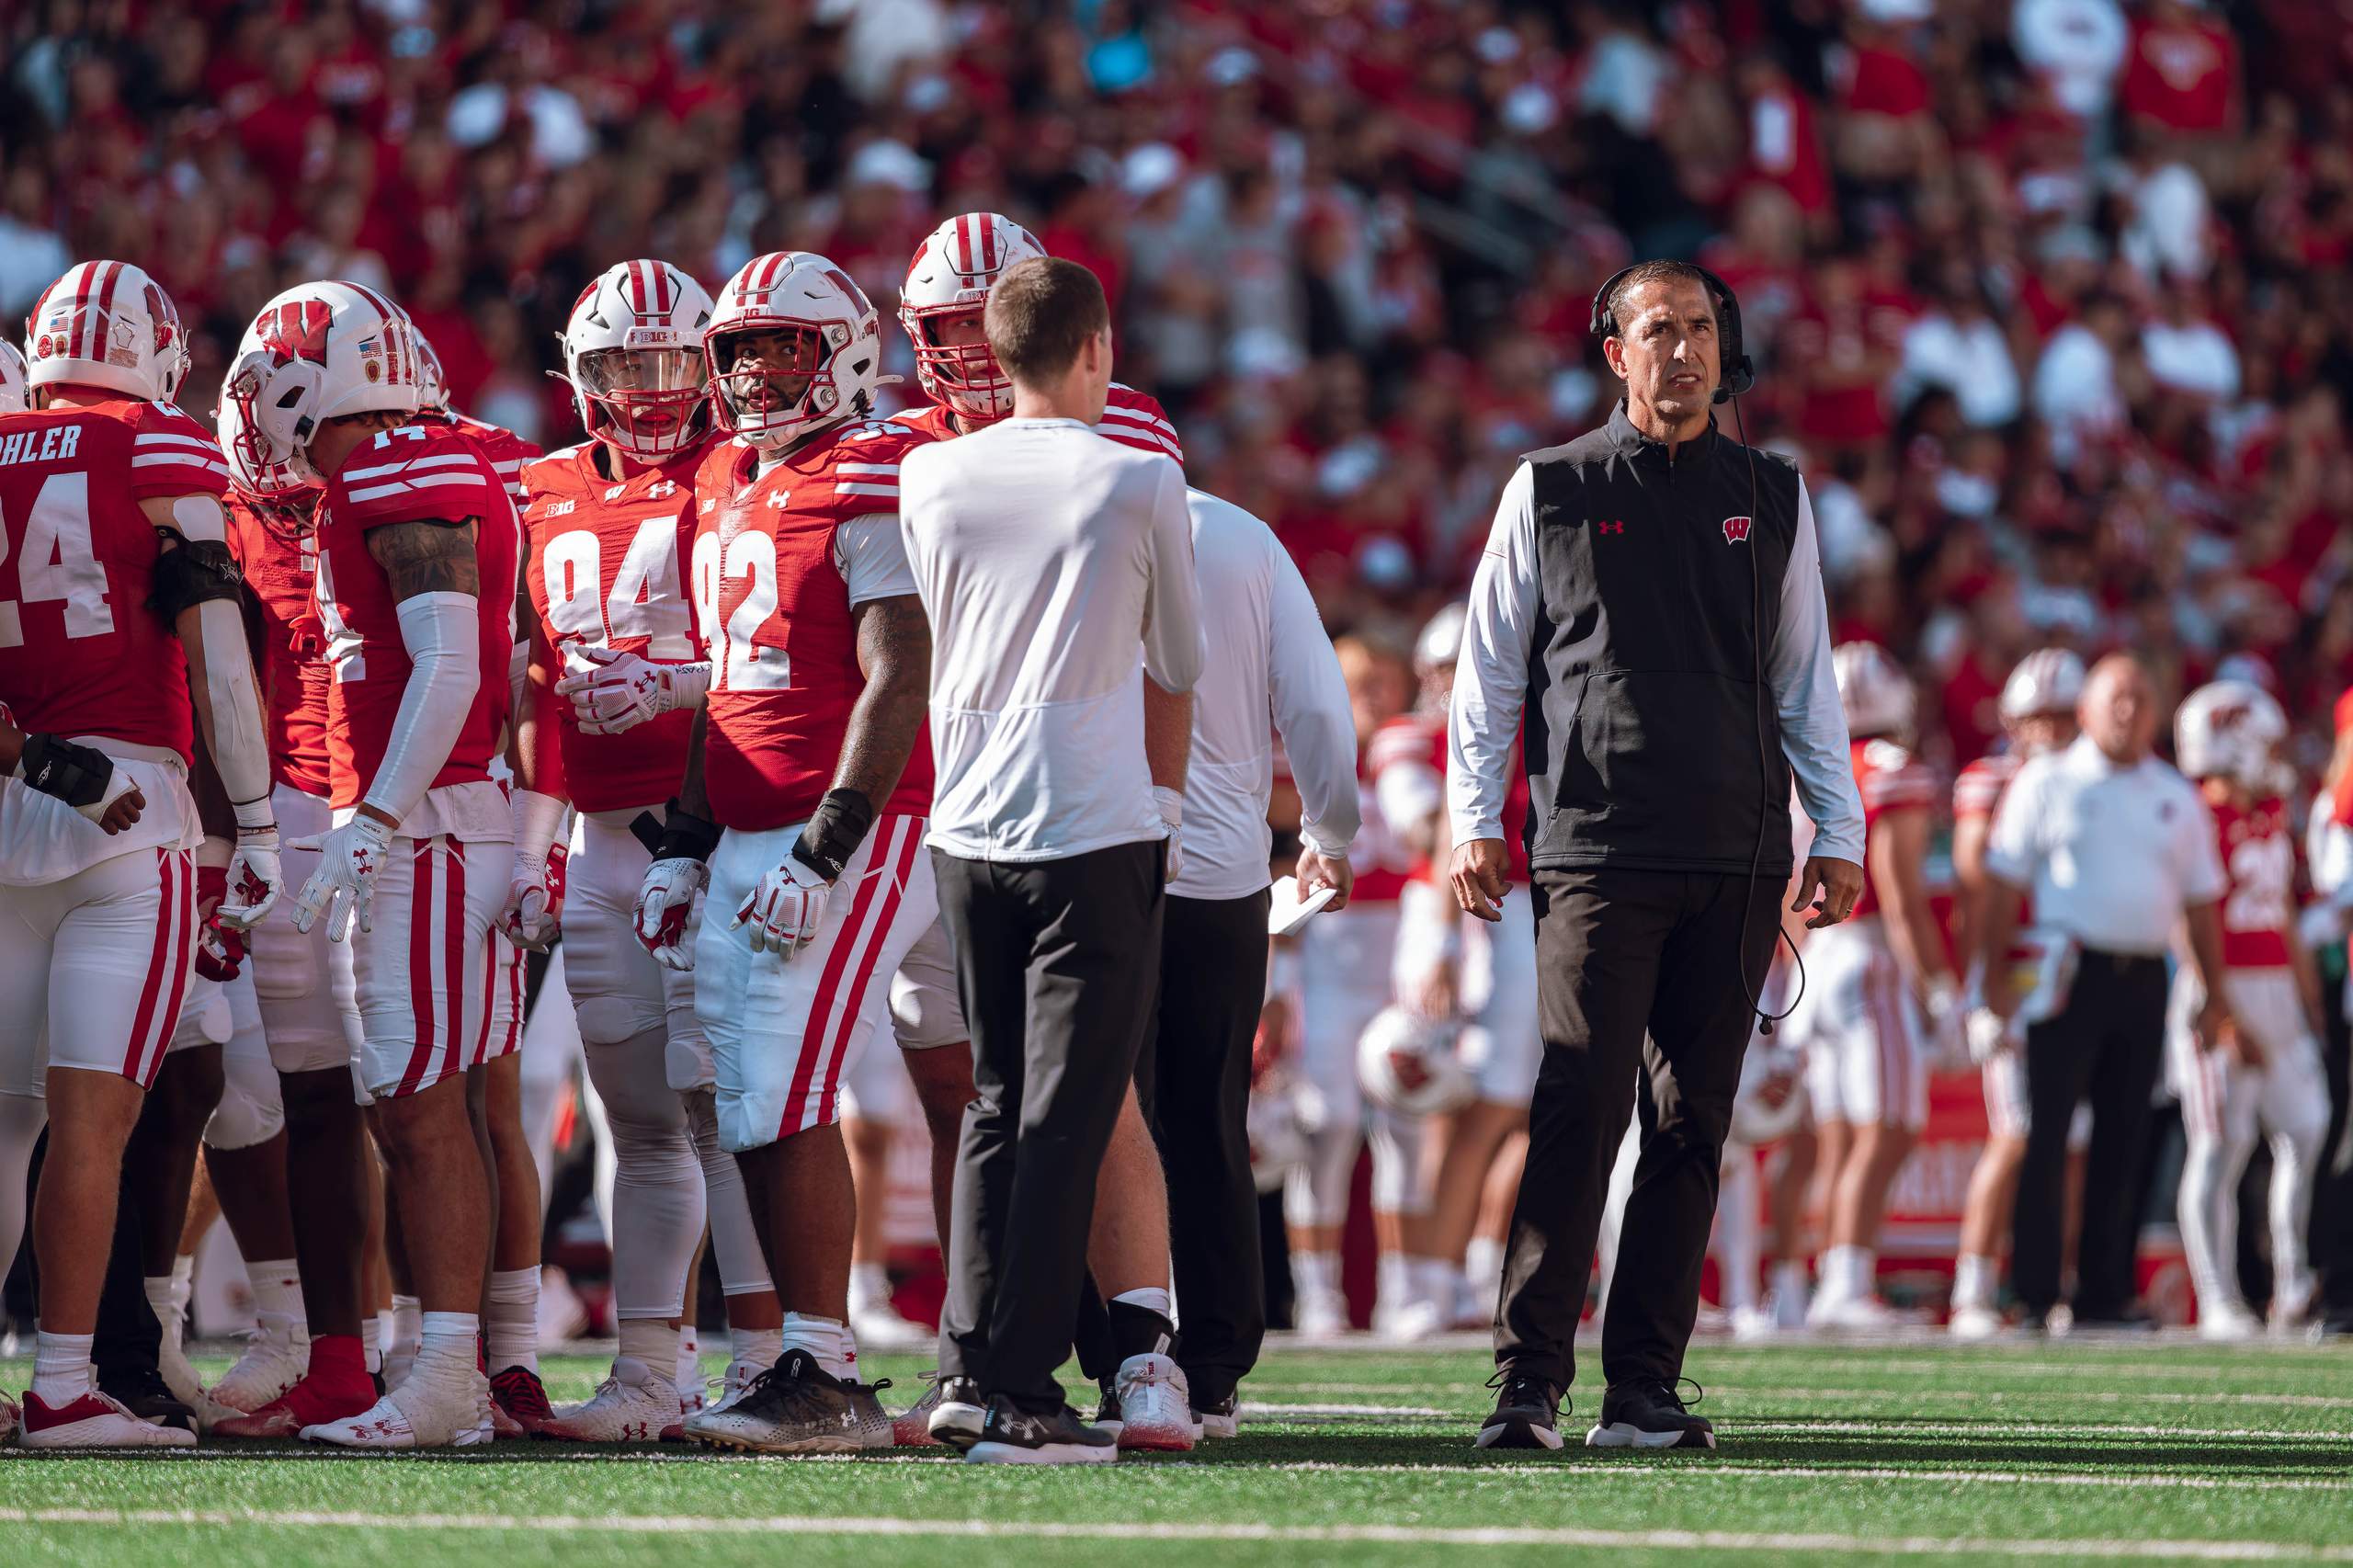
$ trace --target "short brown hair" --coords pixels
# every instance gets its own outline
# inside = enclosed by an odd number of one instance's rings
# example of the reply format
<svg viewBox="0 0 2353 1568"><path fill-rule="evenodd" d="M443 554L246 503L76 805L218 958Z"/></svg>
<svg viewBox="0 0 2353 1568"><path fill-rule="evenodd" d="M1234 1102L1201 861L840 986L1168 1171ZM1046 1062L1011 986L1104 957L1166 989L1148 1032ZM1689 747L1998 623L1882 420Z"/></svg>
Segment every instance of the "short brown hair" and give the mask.
<svg viewBox="0 0 2353 1568"><path fill-rule="evenodd" d="M993 353L1010 380L1034 386L1055 381L1068 371L1086 344L1109 327L1108 302L1099 280L1088 267L1069 259L1040 256L1021 261L1005 270L987 294L983 326Z"/></svg>
<svg viewBox="0 0 2353 1568"><path fill-rule="evenodd" d="M1622 335L1627 323L1623 313L1625 300L1635 289L1653 283L1689 282L1699 285L1710 304L1711 313L1719 318L1717 324L1721 331L1722 306L1707 274L1693 264L1668 258L1643 261L1627 269L1611 289L1605 301L1605 318L1608 335Z"/></svg>

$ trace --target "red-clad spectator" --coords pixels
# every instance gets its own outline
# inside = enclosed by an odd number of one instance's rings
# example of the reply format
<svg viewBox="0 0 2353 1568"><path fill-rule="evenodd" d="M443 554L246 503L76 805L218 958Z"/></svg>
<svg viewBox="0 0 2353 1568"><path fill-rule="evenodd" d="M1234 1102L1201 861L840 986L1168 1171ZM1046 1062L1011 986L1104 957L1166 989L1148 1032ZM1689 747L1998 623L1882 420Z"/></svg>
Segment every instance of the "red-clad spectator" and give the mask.
<svg viewBox="0 0 2353 1568"><path fill-rule="evenodd" d="M2232 127L2238 115L2238 47L2224 24L2180 0L2152 0L2145 13L2135 19L2120 95L2126 115L2175 134L2215 133Z"/></svg>

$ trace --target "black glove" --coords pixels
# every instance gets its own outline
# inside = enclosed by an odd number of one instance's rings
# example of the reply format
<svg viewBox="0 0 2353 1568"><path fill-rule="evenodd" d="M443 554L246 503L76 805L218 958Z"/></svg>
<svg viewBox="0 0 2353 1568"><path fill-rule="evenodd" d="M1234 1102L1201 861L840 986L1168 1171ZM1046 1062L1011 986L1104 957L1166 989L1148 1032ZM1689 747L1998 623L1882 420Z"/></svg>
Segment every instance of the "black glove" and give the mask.
<svg viewBox="0 0 2353 1568"><path fill-rule="evenodd" d="M28 733L25 738L16 775L31 789L59 799L93 822L100 822L108 804L133 787L130 779L117 776L112 759L102 752L45 733Z"/></svg>

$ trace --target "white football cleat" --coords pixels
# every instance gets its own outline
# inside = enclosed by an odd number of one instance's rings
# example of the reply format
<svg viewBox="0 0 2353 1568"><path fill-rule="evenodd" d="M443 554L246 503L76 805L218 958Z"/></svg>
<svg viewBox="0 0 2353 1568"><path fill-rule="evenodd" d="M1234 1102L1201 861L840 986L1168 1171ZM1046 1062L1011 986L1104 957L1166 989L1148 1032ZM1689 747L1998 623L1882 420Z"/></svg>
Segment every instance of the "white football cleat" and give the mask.
<svg viewBox="0 0 2353 1568"><path fill-rule="evenodd" d="M21 1413L21 1426L17 1437L18 1447L29 1449L161 1448L194 1448L197 1439L193 1431L141 1420L114 1399L94 1389L54 1411L36 1393L28 1392Z"/></svg>
<svg viewBox="0 0 2353 1568"><path fill-rule="evenodd" d="M1428 1298L1415 1298L1400 1303L1393 1308L1384 1306L1376 1310L1373 1331L1376 1337L1395 1345L1413 1345L1447 1329L1448 1311Z"/></svg>
<svg viewBox="0 0 2353 1568"><path fill-rule="evenodd" d="M585 1403L567 1408L539 1427L536 1436L552 1439L602 1443L656 1441L666 1428L681 1424L685 1413L676 1386L636 1358L625 1357L615 1359L608 1376Z"/></svg>
<svg viewBox="0 0 2353 1568"><path fill-rule="evenodd" d="M1351 1326L1345 1297L1336 1290L1331 1292L1303 1293L1299 1297L1294 1311L1295 1332L1302 1337L1315 1338L1329 1337L1349 1333Z"/></svg>
<svg viewBox="0 0 2353 1568"><path fill-rule="evenodd" d="M2265 1324L2242 1302L2225 1301L2201 1306L2197 1326L2200 1338L2229 1343L2261 1337Z"/></svg>
<svg viewBox="0 0 2353 1568"><path fill-rule="evenodd" d="M397 1449L476 1445L490 1440L492 1421L486 1379L476 1373L471 1381L481 1386L459 1392L426 1386L427 1380L414 1376L360 1415L333 1423L304 1427L299 1434L301 1440L347 1448Z"/></svg>
<svg viewBox="0 0 2353 1568"><path fill-rule="evenodd" d="M1121 1424L1116 1438L1119 1449L1161 1451L1188 1451L1194 1447L1198 1435L1192 1414L1188 1385L1184 1373L1173 1359L1164 1354L1145 1353L1128 1358L1118 1369L1114 1381Z"/></svg>
<svg viewBox="0 0 2353 1568"><path fill-rule="evenodd" d="M5 1444L17 1428L22 1416L17 1403L4 1392L0 1392L0 1444Z"/></svg>
<svg viewBox="0 0 2353 1568"><path fill-rule="evenodd" d="M859 1346L888 1350L926 1349L937 1343L938 1334L899 1314L887 1300L873 1303L852 1306L847 1322Z"/></svg>
<svg viewBox="0 0 2353 1568"><path fill-rule="evenodd" d="M938 1446L941 1440L932 1436L929 1430L929 1419L939 1405L941 1381L936 1370L924 1373L926 1386L923 1393L907 1410L892 1417L892 1437L894 1447Z"/></svg>
<svg viewBox="0 0 2353 1568"><path fill-rule="evenodd" d="M2300 1335L2311 1318L2311 1306L2317 1293L2316 1279L2307 1271L2297 1278L2277 1280L2268 1311L2268 1324L2274 1335Z"/></svg>
<svg viewBox="0 0 2353 1568"><path fill-rule="evenodd" d="M1870 1330L1892 1328L1904 1320L1891 1308L1874 1296L1851 1297L1818 1295L1808 1311L1807 1323L1810 1327L1851 1330Z"/></svg>
<svg viewBox="0 0 2353 1568"><path fill-rule="evenodd" d="M1751 1305L1733 1309L1730 1315L1730 1327L1733 1337L1737 1341L1748 1342L1771 1338L1781 1331L1768 1302L1764 1305Z"/></svg>
<svg viewBox="0 0 2353 1568"><path fill-rule="evenodd" d="M1994 1308L1976 1305L1956 1306L1951 1312L1948 1326L1949 1335L1956 1340L1974 1341L1993 1338L2001 1333L2005 1325L2001 1313Z"/></svg>
<svg viewBox="0 0 2353 1568"><path fill-rule="evenodd" d="M240 1358L210 1392L214 1402L238 1413L250 1414L279 1397L306 1373L309 1360L309 1336L306 1326L288 1313L260 1312L257 1328L250 1335Z"/></svg>

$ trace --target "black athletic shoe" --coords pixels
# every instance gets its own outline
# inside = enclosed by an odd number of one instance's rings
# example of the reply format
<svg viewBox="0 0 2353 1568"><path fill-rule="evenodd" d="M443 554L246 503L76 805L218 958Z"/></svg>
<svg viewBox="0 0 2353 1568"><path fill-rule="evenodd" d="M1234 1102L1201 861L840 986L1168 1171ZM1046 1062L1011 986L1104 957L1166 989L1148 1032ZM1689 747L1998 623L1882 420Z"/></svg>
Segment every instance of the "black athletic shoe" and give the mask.
<svg viewBox="0 0 2353 1568"><path fill-rule="evenodd" d="M1024 1413L1001 1394L992 1400L981 1438L966 1452L967 1461L983 1463L1041 1464L1112 1462L1119 1457L1116 1438L1098 1426L1082 1422L1075 1411L1065 1404L1051 1414Z"/></svg>
<svg viewBox="0 0 2353 1568"><path fill-rule="evenodd" d="M1473 1445L1478 1448L1560 1449L1563 1443L1558 1429L1559 1394L1543 1380L1498 1371L1486 1386L1500 1390L1495 1407L1482 1427Z"/></svg>
<svg viewBox="0 0 2353 1568"><path fill-rule="evenodd" d="M100 1391L116 1401L135 1416L157 1425L178 1427L194 1433L196 1429L194 1411L173 1395L157 1370L148 1368L118 1372L112 1381L100 1384Z"/></svg>
<svg viewBox="0 0 2353 1568"><path fill-rule="evenodd" d="M1124 1420L1115 1380L1107 1379L1098 1385L1099 1394L1096 1414L1086 1424L1117 1438L1124 1429Z"/></svg>
<svg viewBox="0 0 2353 1568"><path fill-rule="evenodd" d="M968 1449L980 1438L986 1416L986 1401L976 1380L961 1376L942 1378L936 1386L938 1397L934 1409L927 1419L926 1429L930 1437L960 1449Z"/></svg>
<svg viewBox="0 0 2353 1568"><path fill-rule="evenodd" d="M1715 1449L1713 1426L1707 1419L1691 1414L1675 1388L1656 1380L1610 1387L1605 1394L1599 1420L1587 1433L1586 1445L1593 1448ZM1702 1396L1696 1381L1693 1404Z"/></svg>
<svg viewBox="0 0 2353 1568"><path fill-rule="evenodd" d="M1238 1394L1230 1392L1220 1399L1204 1402L1196 1400L1193 1412L1197 1429L1197 1438L1233 1438L1238 1435Z"/></svg>

